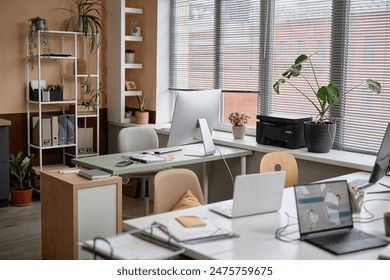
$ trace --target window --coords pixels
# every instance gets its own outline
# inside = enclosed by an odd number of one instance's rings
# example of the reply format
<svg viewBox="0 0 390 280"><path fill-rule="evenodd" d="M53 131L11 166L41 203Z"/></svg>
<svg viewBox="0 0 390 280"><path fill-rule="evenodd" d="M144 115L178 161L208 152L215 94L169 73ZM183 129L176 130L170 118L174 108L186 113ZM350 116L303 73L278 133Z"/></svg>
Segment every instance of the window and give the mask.
<svg viewBox="0 0 390 280"><path fill-rule="evenodd" d="M313 59L320 82L325 84L331 81L339 85L342 93L368 78L380 81L382 86L382 92L379 97L362 87L343 97L342 102L332 108L330 115L342 118L338 125L334 148L369 153L375 153L378 149L387 124L390 120L390 98L389 94L390 80L390 0L269 0L265 1L251 0L171 0L172 5L170 75L170 89L189 90L220 88L224 91L222 122L227 120L229 112L237 111L251 115L250 125L255 126L256 114L275 112L286 112L316 116L316 112L303 96L294 90L284 86L281 95L273 94L272 85L300 53L315 54Z"/></svg>

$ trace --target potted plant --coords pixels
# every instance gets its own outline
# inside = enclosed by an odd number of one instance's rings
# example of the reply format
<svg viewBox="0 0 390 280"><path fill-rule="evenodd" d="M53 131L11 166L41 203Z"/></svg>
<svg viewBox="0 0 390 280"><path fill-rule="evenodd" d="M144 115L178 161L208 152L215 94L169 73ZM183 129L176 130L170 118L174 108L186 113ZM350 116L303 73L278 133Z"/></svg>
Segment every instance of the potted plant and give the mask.
<svg viewBox="0 0 390 280"><path fill-rule="evenodd" d="M241 114L237 112L232 112L234 113L230 113L228 119L233 126L232 127L232 131L234 139L243 139L245 135L246 127L245 125L248 123L249 116L245 114Z"/></svg>
<svg viewBox="0 0 390 280"><path fill-rule="evenodd" d="M315 119L310 122L304 122L304 128L306 145L309 152L325 153L329 152L333 144L336 128L336 118L329 118L327 114L331 106L339 102L342 96L347 94L357 88L365 84L369 90L378 94L381 92L381 86L379 82L369 79L361 82L355 86L341 94L338 86L331 82L327 85L320 85L317 78L313 64L311 59L312 55L308 56L308 55L303 54L298 56L292 66L281 75L284 76L274 83L273 88L276 93L279 94L281 85L286 83L290 85L301 94L314 106L318 113ZM307 94L300 89L297 85L290 82L290 78L297 77L302 77L306 85L311 89L312 94ZM309 63L311 72L314 78L315 84L311 83L308 78L302 74L303 64L307 62Z"/></svg>
<svg viewBox="0 0 390 280"><path fill-rule="evenodd" d="M136 21L131 21L130 23L131 31L131 35L134 36L141 36L141 27L138 26L138 22Z"/></svg>
<svg viewBox="0 0 390 280"><path fill-rule="evenodd" d="M48 36L48 32L40 32L43 31L48 31L47 20L42 18L38 16L37 16L33 18L31 18L27 21L31 24L29 25L28 38L28 61L30 62L32 71L34 68L34 49L37 49L38 45L38 34L40 34L40 44L42 48L41 54L49 54L50 52Z"/></svg>
<svg viewBox="0 0 390 280"><path fill-rule="evenodd" d="M125 63L134 63L135 55L135 50L131 49L126 49L125 52Z"/></svg>
<svg viewBox="0 0 390 280"><path fill-rule="evenodd" d="M137 111L135 112L136 122L138 124L148 124L149 122L149 112L145 111L146 107L147 101L146 97L142 96L136 96L139 104L139 111Z"/></svg>
<svg viewBox="0 0 390 280"><path fill-rule="evenodd" d="M92 82L90 77L88 74L87 78L82 81L81 86L83 90L83 95L86 97L90 97L83 104L85 109L92 109L94 113L97 113L97 108L99 104L100 100L100 96L104 85L102 80L99 84L99 88L97 89L93 88L92 86Z"/></svg>
<svg viewBox="0 0 390 280"><path fill-rule="evenodd" d="M31 178L32 160L33 155L27 156L20 150L15 157L11 152L9 160L10 179L11 187L10 185L11 200L11 204L17 206L25 206L31 204L32 200L32 189L29 184Z"/></svg>
<svg viewBox="0 0 390 280"><path fill-rule="evenodd" d="M88 34L90 38L89 43L91 52L97 46L101 39L97 42L97 34L102 34L103 24L101 17L101 11L104 10L104 6L102 4L102 0L71 0L75 6L73 9L63 8L58 8L72 13L74 15L67 21L66 29L68 29L71 20L73 24L73 31L78 32L82 32L87 38Z"/></svg>

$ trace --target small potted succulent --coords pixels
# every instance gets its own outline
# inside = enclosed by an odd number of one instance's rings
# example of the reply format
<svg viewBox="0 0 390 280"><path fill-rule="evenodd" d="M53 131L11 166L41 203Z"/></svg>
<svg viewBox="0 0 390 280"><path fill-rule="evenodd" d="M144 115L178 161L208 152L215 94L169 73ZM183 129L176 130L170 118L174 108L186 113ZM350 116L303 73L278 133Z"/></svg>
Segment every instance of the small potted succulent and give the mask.
<svg viewBox="0 0 390 280"><path fill-rule="evenodd" d="M243 139L245 135L246 129L246 125L250 116L249 116L245 114L241 114L237 112L232 112L234 113L230 113L228 119L233 126L232 127L232 131L234 139Z"/></svg>
<svg viewBox="0 0 390 280"><path fill-rule="evenodd" d="M135 50L131 49L126 49L125 52L125 63L134 63L135 55Z"/></svg>
<svg viewBox="0 0 390 280"><path fill-rule="evenodd" d="M131 35L134 36L141 36L141 27L138 26L138 22L136 21L131 21L130 23L131 31Z"/></svg>
<svg viewBox="0 0 390 280"><path fill-rule="evenodd" d="M32 163L32 159L33 155L27 156L20 150L16 156L11 153L9 159L10 182L11 204L15 206L25 206L31 204L32 200L32 189L30 186Z"/></svg>
<svg viewBox="0 0 390 280"><path fill-rule="evenodd" d="M139 111L137 111L135 112L136 122L138 124L148 124L149 122L149 112L145 111L146 110L147 100L145 96L136 96L139 104Z"/></svg>

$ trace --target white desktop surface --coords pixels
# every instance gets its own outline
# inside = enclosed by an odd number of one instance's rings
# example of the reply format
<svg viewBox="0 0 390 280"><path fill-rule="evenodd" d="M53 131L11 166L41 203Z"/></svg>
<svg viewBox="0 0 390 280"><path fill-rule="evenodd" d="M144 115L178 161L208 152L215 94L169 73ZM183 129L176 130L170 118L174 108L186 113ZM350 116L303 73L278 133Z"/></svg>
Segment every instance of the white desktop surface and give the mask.
<svg viewBox="0 0 390 280"><path fill-rule="evenodd" d="M195 215L212 219L213 223L225 229L238 233L241 237L201 243L192 245L180 243L186 249L185 255L197 259L285 259L290 260L301 259L377 259L382 248L368 250L337 256L302 241L285 242L275 239L275 230L286 225L288 219L284 212L288 213L291 217L296 217L296 209L293 188L286 188L284 192L281 211L232 219L226 218L214 213L209 210L210 205L203 206L123 221L123 228L126 230L146 227L155 221L164 223L168 220L183 215ZM366 201L380 198L390 200L390 192L380 194L365 194L366 208L374 214L376 218L382 218L384 212L390 211L390 201ZM390 238L385 236L383 219L367 223L354 223L355 227L389 240ZM350 180L358 178L368 178L369 172L359 172L344 176L328 179L333 180L345 179ZM296 232L288 237L298 238L298 225L288 227L289 232ZM365 191L386 190L383 186L375 185L365 189ZM361 214L355 214L354 219L367 216L363 210ZM390 184L390 177L385 177L380 182ZM290 217L290 223L297 223L296 219ZM214 203L223 204L229 201ZM161 233L162 237L166 235Z"/></svg>

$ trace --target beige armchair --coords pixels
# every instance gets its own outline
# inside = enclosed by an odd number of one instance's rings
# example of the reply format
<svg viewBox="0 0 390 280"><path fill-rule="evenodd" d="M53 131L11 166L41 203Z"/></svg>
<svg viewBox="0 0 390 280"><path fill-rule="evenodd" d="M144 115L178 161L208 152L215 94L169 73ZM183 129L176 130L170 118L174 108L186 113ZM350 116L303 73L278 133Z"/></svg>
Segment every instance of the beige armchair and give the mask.
<svg viewBox="0 0 390 280"><path fill-rule="evenodd" d="M154 179L154 214L168 212L177 204L185 193L186 193L189 189L192 193L198 200L201 204L205 204L202 190L197 176L192 170L182 168L172 169L161 171L157 173Z"/></svg>

